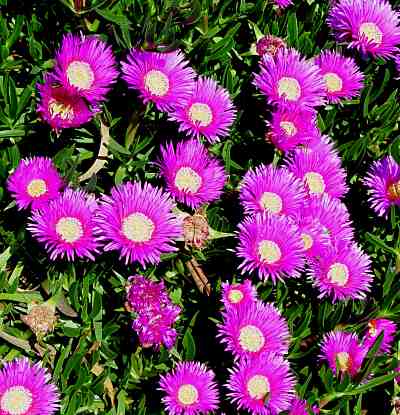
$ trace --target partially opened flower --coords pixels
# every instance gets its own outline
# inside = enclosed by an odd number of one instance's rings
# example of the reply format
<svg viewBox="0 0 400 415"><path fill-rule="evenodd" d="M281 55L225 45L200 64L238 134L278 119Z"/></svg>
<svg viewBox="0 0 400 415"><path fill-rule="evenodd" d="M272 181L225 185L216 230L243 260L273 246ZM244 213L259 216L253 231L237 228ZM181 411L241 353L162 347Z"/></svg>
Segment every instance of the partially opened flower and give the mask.
<svg viewBox="0 0 400 415"><path fill-rule="evenodd" d="M368 328L364 336L363 341L363 345L369 350L373 345L381 333L383 333L383 338L381 342L378 350L378 354L389 353L392 347L394 339L396 335L397 331L397 327L395 323L391 320L386 319L382 318L373 319L368 322Z"/></svg>
<svg viewBox="0 0 400 415"><path fill-rule="evenodd" d="M169 415L190 415L207 414L217 409L219 404L219 395L214 373L203 364L198 362L179 362L173 371L160 377L160 390L166 394L162 399L166 410Z"/></svg>
<svg viewBox="0 0 400 415"><path fill-rule="evenodd" d="M264 57L261 63L261 69L260 73L255 75L255 84L266 96L269 103L281 106L286 106L289 104L297 104L299 108L306 110L324 104L324 83L318 67L310 61L305 59L294 49L280 49L277 53L274 59Z"/></svg>
<svg viewBox="0 0 400 415"><path fill-rule="evenodd" d="M293 4L293 1L291 0L273 0L273 1L277 7L282 8L282 9L287 7L292 4Z"/></svg>
<svg viewBox="0 0 400 415"><path fill-rule="evenodd" d="M238 309L247 306L256 302L257 298L257 293L255 288L252 284L250 280L246 279L243 283L237 283L231 284L227 282L222 284L222 301L226 309L227 310L234 309Z"/></svg>
<svg viewBox="0 0 400 415"><path fill-rule="evenodd" d="M228 396L232 399L232 403L239 409L248 410L251 414L262 415L266 415L277 414L289 409L292 400L294 396L294 388L295 380L290 371L289 363L281 357L273 354L268 354L249 360L243 360L238 362L233 369L230 369L230 376L226 386L229 391Z"/></svg>
<svg viewBox="0 0 400 415"><path fill-rule="evenodd" d="M356 376L360 369L364 358L366 354L366 349L359 344L359 341L356 335L352 333L348 333L341 331L333 331L326 334L323 339L321 345L321 359L326 360L335 375L338 367L340 374L348 373L352 377Z"/></svg>
<svg viewBox="0 0 400 415"><path fill-rule="evenodd" d="M160 171L166 182L168 191L179 201L186 204L192 208L196 208L205 203L211 202L219 198L222 193L226 177L223 165L214 158L209 155L205 146L196 140L190 140L185 142L179 142L175 149L172 143L166 145L161 147L161 158L159 161Z"/></svg>
<svg viewBox="0 0 400 415"><path fill-rule="evenodd" d="M103 100L118 76L118 72L116 68L116 61L110 46L95 36L87 37L84 34L76 35L69 33L64 35L59 49L56 55L54 72L57 79L65 88L71 89L86 99L92 104L96 104Z"/></svg>
<svg viewBox="0 0 400 415"><path fill-rule="evenodd" d="M335 246L328 247L322 255L310 263L310 269L309 274L314 283L318 288L320 292L319 299L328 296L332 296L334 301L340 301L348 299L365 299L366 294L370 289L372 279L371 262L368 256L355 244L340 243Z"/></svg>
<svg viewBox="0 0 400 415"><path fill-rule="evenodd" d="M89 195L81 190L77 190L67 189L57 198L51 201L40 210L34 211L30 219L28 228L37 240L43 244L49 253L52 260L66 257L69 261L73 261L75 257L82 258L88 258L94 261L94 254L97 253L100 245L95 235L95 215L97 208L97 203L94 197Z"/></svg>
<svg viewBox="0 0 400 415"><path fill-rule="evenodd" d="M378 215L386 217L392 205L400 206L400 166L391 156L387 156L382 159L374 162L370 168L364 180L364 184L369 188L370 195L369 200L372 207Z"/></svg>
<svg viewBox="0 0 400 415"><path fill-rule="evenodd" d="M393 9L390 3L385 0L340 0L331 8L327 21L333 32L337 41L348 43L348 47L357 49L364 54L369 53L375 57L381 57L385 59L393 57L398 50L397 46L400 42L400 22L399 13Z"/></svg>
<svg viewBox="0 0 400 415"><path fill-rule="evenodd" d="M292 401L290 406L290 410L288 415L309 415L309 413L307 409L307 402L303 400L296 397Z"/></svg>
<svg viewBox="0 0 400 415"><path fill-rule="evenodd" d="M3 368L0 369L0 415L53 415L58 411L60 398L57 387L51 381L51 377L47 370L43 368L37 363L31 364L27 358L17 358L12 361L4 364Z"/></svg>
<svg viewBox="0 0 400 415"><path fill-rule="evenodd" d="M220 86L213 79L200 77L196 82L195 86L189 99L182 101L182 105L173 112L170 113L170 118L180 123L179 131L184 131L188 136L195 137L203 136L211 143L219 142L218 141L229 134L229 130L235 118L236 112L227 90Z"/></svg>
<svg viewBox="0 0 400 415"><path fill-rule="evenodd" d="M328 101L332 103L337 103L341 100L354 98L359 95L362 88L364 76L360 71L353 58L344 57L344 56L336 52L325 50L315 59L315 64L319 66L325 83L325 90Z"/></svg>
<svg viewBox="0 0 400 415"><path fill-rule="evenodd" d="M270 214L279 215L293 216L304 203L306 196L302 183L291 173L285 168L276 167L272 165L260 165L254 170L250 169L244 176L240 189L240 200L247 214L261 213L265 212Z"/></svg>
<svg viewBox="0 0 400 415"><path fill-rule="evenodd" d="M235 359L250 358L256 357L266 352L272 352L282 355L287 353L289 344L289 332L287 323L276 308L271 304L265 304L259 301L240 308L230 308L223 312L223 322L219 326L219 331L218 336L221 342L226 345L226 349L232 352Z"/></svg>
<svg viewBox="0 0 400 415"><path fill-rule="evenodd" d="M164 111L172 110L181 105L190 98L194 85L195 72L189 65L181 51L174 51L166 53L162 53L132 49L127 58L127 62L122 62L123 79L127 82L129 87L139 91L144 103L153 102L159 110Z"/></svg>
<svg viewBox="0 0 400 415"><path fill-rule="evenodd" d="M7 183L8 190L11 192L16 201L18 209L27 209L30 205L33 210L40 209L47 205L49 201L55 199L58 195L63 185L63 181L55 167L51 159L44 157L33 157L21 160L14 172L9 177Z"/></svg>
<svg viewBox="0 0 400 415"><path fill-rule="evenodd" d="M124 257L126 264L137 261L143 266L148 263L154 264L160 262L160 254L176 251L174 240L182 236L182 226L172 211L175 205L168 193L163 192L160 188L154 187L148 183L128 183L114 187L111 191L111 196L103 195L97 218L99 238L106 243L104 251L120 250L120 258Z"/></svg>
<svg viewBox="0 0 400 415"><path fill-rule="evenodd" d="M242 261L239 267L243 273L251 271L257 271L260 278L265 279L271 278L274 283L279 279L299 277L304 264L304 248L300 233L294 222L284 216L261 214L257 214L252 217L246 218L243 222L238 225L239 231L239 244L237 248L237 252Z"/></svg>

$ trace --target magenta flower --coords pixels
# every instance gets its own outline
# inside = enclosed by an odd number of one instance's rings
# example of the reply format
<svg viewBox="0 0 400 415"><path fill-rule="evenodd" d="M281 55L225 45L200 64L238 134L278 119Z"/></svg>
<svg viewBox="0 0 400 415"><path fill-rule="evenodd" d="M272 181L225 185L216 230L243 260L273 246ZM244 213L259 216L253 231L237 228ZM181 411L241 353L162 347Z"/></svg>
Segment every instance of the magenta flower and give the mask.
<svg viewBox="0 0 400 415"><path fill-rule="evenodd" d="M328 296L333 297L333 301L340 301L348 299L365 299L366 293L370 290L370 286L372 281L371 262L368 256L355 244L348 244L343 242L334 247L328 247L322 255L310 263L310 267L309 274L315 284L318 288L320 292L319 299Z"/></svg>
<svg viewBox="0 0 400 415"><path fill-rule="evenodd" d="M321 196L326 193L333 198L342 198L348 190L346 183L346 172L337 162L335 157L331 158L324 153L320 153L315 151L306 151L299 149L294 152L292 156L287 159L286 163L288 170L294 174L298 178L302 180L310 196Z"/></svg>
<svg viewBox="0 0 400 415"><path fill-rule="evenodd" d="M170 118L180 123L179 131L183 131L192 137L204 136L210 143L218 142L222 138L229 134L229 130L236 116L236 111L230 98L227 90L221 87L212 79L200 77L196 82L193 92L189 99L182 101L181 106L174 111L170 113Z"/></svg>
<svg viewBox="0 0 400 415"><path fill-rule="evenodd" d="M296 104L302 109L306 110L324 104L325 87L323 79L320 74L319 68L310 61L305 59L294 49L280 49L273 60L264 56L261 63L261 70L259 74L255 75L255 84L267 97L269 103L281 106L286 106L289 104Z"/></svg>
<svg viewBox="0 0 400 415"><path fill-rule="evenodd" d="M27 209L30 205L33 210L41 209L46 206L49 201L57 198L63 185L63 181L53 163L51 159L44 157L33 157L21 160L15 170L8 179L7 184L8 189L12 194L19 209Z"/></svg>
<svg viewBox="0 0 400 415"><path fill-rule="evenodd" d="M293 4L293 1L291 0L273 0L273 1L277 7L282 8L282 9L287 7L292 4Z"/></svg>
<svg viewBox="0 0 400 415"><path fill-rule="evenodd" d="M223 165L214 158L209 155L205 146L196 140L190 140L185 142L179 142L175 149L172 143L166 145L161 147L161 158L159 162L160 171L166 182L168 191L179 201L195 209L204 203L208 203L218 199L222 193L226 177Z"/></svg>
<svg viewBox="0 0 400 415"><path fill-rule="evenodd" d="M251 414L260 415L268 415L281 413L281 411L288 410L291 402L294 396L294 389L295 381L293 376L290 371L289 363L279 356L272 354L266 354L250 360L243 360L238 362L233 369L230 369L230 376L226 386L229 390L228 396L232 399L232 403L239 409L248 410Z"/></svg>
<svg viewBox="0 0 400 415"><path fill-rule="evenodd" d="M66 257L69 261L73 261L75 257L82 258L86 257L94 261L94 253L97 253L100 245L95 236L95 215L97 208L97 203L94 197L89 195L81 190L66 189L58 198L51 201L40 210L34 211L30 218L30 222L28 228L35 238L44 245L52 260Z"/></svg>
<svg viewBox="0 0 400 415"><path fill-rule="evenodd" d="M260 278L265 279L271 278L274 284L279 279L299 277L304 265L304 251L303 244L300 233L294 222L284 216L258 214L252 217L246 218L243 222L238 225L239 231L239 244L237 248L237 255L242 258L242 262L239 267L243 273L257 270Z"/></svg>
<svg viewBox="0 0 400 415"><path fill-rule="evenodd" d="M63 36L60 49L56 52L56 63L54 71L56 79L66 88L75 92L92 104L96 104L103 100L118 76L118 72L116 68L116 62L111 47L96 37L86 37L84 34L76 35L69 33Z"/></svg>
<svg viewBox="0 0 400 415"><path fill-rule="evenodd" d="M222 301L224 305L226 310L235 310L246 307L256 302L257 298L257 294L256 289L252 284L250 280L246 279L243 283L239 283L231 284L227 282L222 284Z"/></svg>
<svg viewBox="0 0 400 415"><path fill-rule="evenodd" d="M295 215L306 199L306 195L302 183L291 173L285 168L281 168L270 165L260 165L254 170L250 169L245 175L240 190L240 200L247 214L261 213L266 212L271 214L291 216Z"/></svg>
<svg viewBox="0 0 400 415"><path fill-rule="evenodd" d="M347 373L352 377L356 376L361 366L366 353L366 349L360 345L357 336L352 333L348 333L340 331L333 331L326 334L323 339L321 345L321 353L320 358L328 362L329 366L335 375L337 367L341 373Z"/></svg>
<svg viewBox="0 0 400 415"><path fill-rule="evenodd" d="M231 351L235 359L250 358L254 358L266 352L271 352L282 355L288 353L289 339L289 332L287 323L276 308L271 304L266 304L259 301L249 304L245 307L235 309L230 307L223 314L223 323L218 326L218 333L221 343L225 344L226 350Z"/></svg>
<svg viewBox="0 0 400 415"><path fill-rule="evenodd" d="M307 402L296 397L292 400L290 410L288 415L309 415L309 413L307 409Z"/></svg>
<svg viewBox="0 0 400 415"><path fill-rule="evenodd" d="M58 389L51 381L51 377L47 370L41 367L39 363L31 364L27 358L17 358L10 362L6 362L0 372L0 415L53 415L58 411L60 399Z"/></svg>
<svg viewBox="0 0 400 415"><path fill-rule="evenodd" d="M364 181L364 184L369 188L370 194L369 200L372 207L379 216L387 217L389 210L392 205L400 206L400 166L391 156L387 156L382 159L374 162L370 168Z"/></svg>
<svg viewBox="0 0 400 415"><path fill-rule="evenodd" d="M308 110L300 110L297 106L289 105L287 107L278 109L272 113L272 117L271 122L268 123L270 127L270 131L268 135L269 140L281 151L286 152L294 149L299 145L306 145L313 140L314 136L318 134L318 130L316 124L316 112Z"/></svg>
<svg viewBox="0 0 400 415"><path fill-rule="evenodd" d="M132 49L127 58L127 62L122 62L123 79L126 81L131 89L138 90L145 104L152 101L160 111L172 111L177 107L181 106L183 102L190 99L195 82L195 73L189 65L181 51L175 51L167 53L161 53Z"/></svg>
<svg viewBox="0 0 400 415"><path fill-rule="evenodd" d="M348 43L348 48L357 48L362 54L370 53L373 57L391 58L399 50L397 46L400 42L399 12L393 10L389 2L385 0L341 0L331 8L327 21L333 32L337 41Z"/></svg>
<svg viewBox="0 0 400 415"><path fill-rule="evenodd" d="M378 354L390 353L393 343L395 337L397 332L397 328L396 324L392 321L387 319L381 318L370 320L368 324L368 329L365 334L363 340L363 345L367 350L371 349L374 343L377 339L380 334L383 333L383 338L378 350Z"/></svg>
<svg viewBox="0 0 400 415"><path fill-rule="evenodd" d="M307 152L317 152L322 156L323 154L329 157L330 161L335 161L338 166L342 165L341 164L341 159L337 150L334 143L329 136L319 134L314 135L310 141L304 146L303 150Z"/></svg>
<svg viewBox="0 0 400 415"><path fill-rule="evenodd" d="M106 243L104 251L120 250L120 258L124 257L126 264L137 261L144 267L146 263L154 264L160 262L160 254L176 251L172 241L182 236L182 226L172 211L175 205L168 193L163 192L160 188L154 187L148 183L131 182L115 187L111 191L111 196L103 195L97 218L99 238Z"/></svg>
<svg viewBox="0 0 400 415"><path fill-rule="evenodd" d="M216 410L219 404L219 398L218 389L213 371L208 369L204 364L197 362L179 362L172 372L160 377L160 388L166 395L162 400L169 415L191 415L206 414Z"/></svg>

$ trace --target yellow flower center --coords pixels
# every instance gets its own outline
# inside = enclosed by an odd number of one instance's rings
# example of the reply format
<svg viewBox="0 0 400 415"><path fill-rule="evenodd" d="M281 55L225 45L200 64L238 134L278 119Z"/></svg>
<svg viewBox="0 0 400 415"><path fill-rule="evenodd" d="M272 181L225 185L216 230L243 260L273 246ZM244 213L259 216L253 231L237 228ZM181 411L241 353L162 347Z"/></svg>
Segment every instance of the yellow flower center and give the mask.
<svg viewBox="0 0 400 415"><path fill-rule="evenodd" d="M169 80L167 76L162 72L158 70L151 70L144 76L144 83L145 87L151 94L159 97L163 97L168 93L169 89Z"/></svg>
<svg viewBox="0 0 400 415"><path fill-rule="evenodd" d="M304 248L305 250L309 250L313 245L313 239L309 234L303 233L302 232L301 237L303 242Z"/></svg>
<svg viewBox="0 0 400 415"><path fill-rule="evenodd" d="M338 92L342 90L343 84L342 80L336 73L330 72L323 75L324 80L327 91L331 93L336 92Z"/></svg>
<svg viewBox="0 0 400 415"><path fill-rule="evenodd" d="M252 325L248 325L241 328L239 334L239 343L244 350L252 352L257 352L261 350L265 343L265 339L263 334L259 328Z"/></svg>
<svg viewBox="0 0 400 415"><path fill-rule="evenodd" d="M345 286L347 284L349 277L349 272L348 267L344 264L337 262L330 266L329 270L327 274L327 277L329 281L341 287Z"/></svg>
<svg viewBox="0 0 400 415"><path fill-rule="evenodd" d="M196 193L200 188L202 183L202 179L200 175L190 167L181 167L177 172L175 178L175 185L180 191L184 191L192 193Z"/></svg>
<svg viewBox="0 0 400 415"><path fill-rule="evenodd" d="M13 386L5 391L1 398L0 402L0 406L1 410L8 414L13 415L25 415L30 407L32 402L32 395L30 391L26 388L22 386Z"/></svg>
<svg viewBox="0 0 400 415"><path fill-rule="evenodd" d="M264 240L259 243L258 249L258 253L262 261L267 263L268 264L273 264L278 261L281 257L282 256L281 251L278 245L273 241L268 240Z"/></svg>
<svg viewBox="0 0 400 415"><path fill-rule="evenodd" d="M287 77L282 77L278 82L278 95L285 98L290 101L296 101L300 98L301 94L301 88L299 83L295 78Z"/></svg>
<svg viewBox="0 0 400 415"><path fill-rule="evenodd" d="M350 366L350 357L349 353L345 352L340 352L336 354L336 358L338 363L339 369L344 372L349 370Z"/></svg>
<svg viewBox="0 0 400 415"><path fill-rule="evenodd" d="M316 172L309 172L304 175L304 177L305 181L310 193L319 195L323 193L325 190L325 184L324 179L322 175Z"/></svg>
<svg viewBox="0 0 400 415"><path fill-rule="evenodd" d="M90 66L87 62L79 61L72 61L69 65L66 71L68 80L71 85L81 89L85 90L89 89L92 85L94 81L94 73Z"/></svg>
<svg viewBox="0 0 400 415"><path fill-rule="evenodd" d="M236 289L231 289L229 292L228 297L229 301L234 304L236 304L240 302L244 297L243 293L240 290Z"/></svg>
<svg viewBox="0 0 400 415"><path fill-rule="evenodd" d="M371 337L376 337L377 335L376 321L375 320L371 320L368 324L368 330Z"/></svg>
<svg viewBox="0 0 400 415"><path fill-rule="evenodd" d="M47 188L46 183L43 179L34 179L28 184L27 188L27 192L31 197L36 198L37 198L43 195L47 192Z"/></svg>
<svg viewBox="0 0 400 415"><path fill-rule="evenodd" d="M68 243L74 243L82 237L83 233L83 229L82 224L80 220L74 217L63 217L56 223L56 233L60 236L62 240Z"/></svg>
<svg viewBox="0 0 400 415"><path fill-rule="evenodd" d="M260 199L260 206L271 213L277 214L281 212L283 205L281 197L277 194L272 192L264 192Z"/></svg>
<svg viewBox="0 0 400 415"><path fill-rule="evenodd" d="M190 106L190 107L188 111L189 117L192 122L196 124L199 124L200 127L206 127L212 123L213 119L213 114L211 109L210 106L204 103L195 103Z"/></svg>
<svg viewBox="0 0 400 415"><path fill-rule="evenodd" d="M268 380L265 376L261 375L255 375L248 380L247 385L247 390L251 398L259 400L264 400L267 395L269 394L270 390L270 385Z"/></svg>
<svg viewBox="0 0 400 415"><path fill-rule="evenodd" d="M73 120L74 118L74 111L71 105L56 101L55 99L51 99L49 102L48 107L52 120L53 119L57 116L64 120Z"/></svg>
<svg viewBox="0 0 400 415"><path fill-rule="evenodd" d="M142 213L136 212L126 217L123 221L122 228L122 232L126 238L134 242L146 242L150 240L152 236L155 227L152 220Z"/></svg>
<svg viewBox="0 0 400 415"><path fill-rule="evenodd" d="M198 401L199 394L197 389L194 385L190 384L184 384L179 387L178 392L178 399L181 404L189 406Z"/></svg>
<svg viewBox="0 0 400 415"><path fill-rule="evenodd" d="M359 35L360 37L364 37L370 42L372 42L378 45L378 46L382 44L383 33L382 32L376 24L371 22L366 22L362 24L361 25L359 29Z"/></svg>
<svg viewBox="0 0 400 415"><path fill-rule="evenodd" d="M297 132L297 129L294 123L289 121L281 121L280 123L280 127L285 131L286 135L287 135L290 137L294 136Z"/></svg>
<svg viewBox="0 0 400 415"><path fill-rule="evenodd" d="M400 181L398 181L396 182L391 184L388 188L388 195L390 199L395 200L399 199L400 197Z"/></svg>

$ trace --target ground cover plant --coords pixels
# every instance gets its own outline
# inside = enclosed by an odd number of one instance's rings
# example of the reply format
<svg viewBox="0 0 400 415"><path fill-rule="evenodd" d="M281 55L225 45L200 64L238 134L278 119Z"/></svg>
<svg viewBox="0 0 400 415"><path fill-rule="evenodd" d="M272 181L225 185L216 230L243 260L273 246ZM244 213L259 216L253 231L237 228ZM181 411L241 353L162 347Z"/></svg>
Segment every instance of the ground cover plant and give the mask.
<svg viewBox="0 0 400 415"><path fill-rule="evenodd" d="M400 413L399 335L400 197L399 103L400 35L399 2L380 0L171 1L111 0L0 1L0 415L93 414L341 414Z"/></svg>

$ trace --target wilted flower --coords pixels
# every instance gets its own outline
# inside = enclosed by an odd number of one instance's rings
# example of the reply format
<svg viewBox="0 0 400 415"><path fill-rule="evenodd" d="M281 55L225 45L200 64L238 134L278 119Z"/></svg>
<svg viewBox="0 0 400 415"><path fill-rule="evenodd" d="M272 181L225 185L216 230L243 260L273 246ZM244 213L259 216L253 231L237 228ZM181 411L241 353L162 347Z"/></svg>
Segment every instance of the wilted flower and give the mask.
<svg viewBox="0 0 400 415"><path fill-rule="evenodd" d="M259 56L268 55L273 58L276 54L279 49L284 48L286 47L286 43L280 38L272 35L267 35L258 40L258 41L256 45L256 49L257 53Z"/></svg>
<svg viewBox="0 0 400 415"><path fill-rule="evenodd" d="M210 234L210 230L206 215L200 208L199 210L192 215L186 215L183 220L183 233L185 245L201 249L205 246Z"/></svg>
<svg viewBox="0 0 400 415"><path fill-rule="evenodd" d="M378 354L389 353L393 344L393 342L397 332L397 328L396 324L392 321L387 319L381 318L373 319L368 322L368 328L364 336L363 341L363 346L369 350L373 345L381 333L383 333L383 338L378 350Z"/></svg>
<svg viewBox="0 0 400 415"><path fill-rule="evenodd" d="M56 306L44 303L42 304L34 304L30 306L28 304L28 314L24 315L21 315L21 319L32 331L37 337L41 337L54 330L55 325L57 321L57 318L55 314L55 307Z"/></svg>

